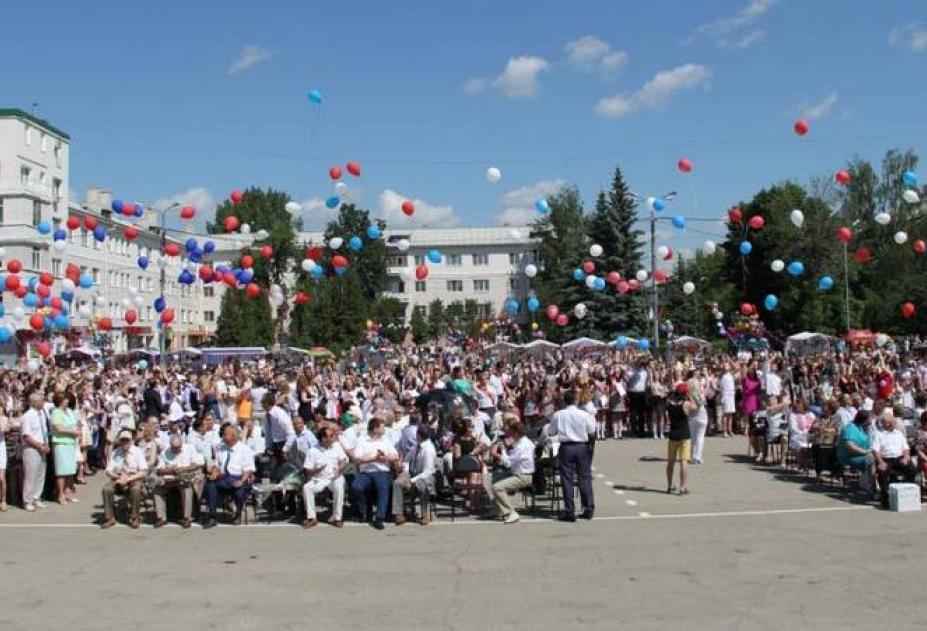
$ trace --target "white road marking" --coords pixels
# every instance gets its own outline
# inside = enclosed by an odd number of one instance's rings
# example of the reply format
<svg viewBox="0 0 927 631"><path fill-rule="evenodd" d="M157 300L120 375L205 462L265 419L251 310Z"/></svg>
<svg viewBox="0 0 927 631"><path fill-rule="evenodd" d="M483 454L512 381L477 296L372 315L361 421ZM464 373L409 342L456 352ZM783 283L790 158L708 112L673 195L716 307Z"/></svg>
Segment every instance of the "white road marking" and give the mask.
<svg viewBox="0 0 927 631"><path fill-rule="evenodd" d="M604 474L598 473L596 473L596 478L600 479L605 477Z"/></svg>
<svg viewBox="0 0 927 631"><path fill-rule="evenodd" d="M625 493L625 491L621 489L613 489L614 493L617 495L624 495Z"/></svg>
<svg viewBox="0 0 927 631"><path fill-rule="evenodd" d="M637 506L638 504L638 502L634 500L628 499L624 502L629 506Z"/></svg>
<svg viewBox="0 0 927 631"><path fill-rule="evenodd" d="M604 484L608 486L613 486L613 483L610 481L606 480L605 482L604 480Z"/></svg>
<svg viewBox="0 0 927 631"><path fill-rule="evenodd" d="M639 512L639 516L642 517L649 517L651 513L642 511L643 512Z"/></svg>

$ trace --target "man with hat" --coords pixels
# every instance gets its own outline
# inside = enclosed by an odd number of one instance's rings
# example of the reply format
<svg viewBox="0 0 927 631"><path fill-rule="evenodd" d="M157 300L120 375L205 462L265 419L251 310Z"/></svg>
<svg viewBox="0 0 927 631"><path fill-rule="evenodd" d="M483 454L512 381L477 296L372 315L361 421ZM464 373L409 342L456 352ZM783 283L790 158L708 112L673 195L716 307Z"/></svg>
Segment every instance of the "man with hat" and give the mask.
<svg viewBox="0 0 927 631"><path fill-rule="evenodd" d="M148 468L144 453L141 449L134 445L132 431L122 429L117 436L118 446L111 454L105 472L109 479L102 489L102 495L104 507L104 520L100 527L106 529L115 525L115 494L118 492L126 495L129 515L128 525L132 528L138 528L140 520L138 511L142 493L142 483Z"/></svg>
<svg viewBox="0 0 927 631"><path fill-rule="evenodd" d="M184 443L182 435L172 432L169 441L169 448L160 452L157 469L157 483L154 500L156 515L155 528L159 528L166 524L166 496L175 489L181 494L183 515L180 523L183 528L189 528L191 524L193 501L193 486L197 477L202 478L202 471L205 461L193 445ZM202 488L202 480L198 485Z"/></svg>

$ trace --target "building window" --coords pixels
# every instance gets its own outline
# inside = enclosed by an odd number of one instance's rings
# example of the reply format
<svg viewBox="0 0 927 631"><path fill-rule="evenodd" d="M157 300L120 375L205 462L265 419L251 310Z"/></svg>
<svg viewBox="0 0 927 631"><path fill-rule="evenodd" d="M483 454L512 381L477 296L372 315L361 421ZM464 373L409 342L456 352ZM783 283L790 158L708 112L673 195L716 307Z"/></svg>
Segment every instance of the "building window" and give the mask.
<svg viewBox="0 0 927 631"><path fill-rule="evenodd" d="M25 127L25 145L31 146L32 142L33 132L32 128L27 125Z"/></svg>
<svg viewBox="0 0 927 631"><path fill-rule="evenodd" d="M52 274L57 277L60 277L62 272L62 261L59 259L52 259Z"/></svg>
<svg viewBox="0 0 927 631"><path fill-rule="evenodd" d="M463 280L447 280L447 292L463 292Z"/></svg>
<svg viewBox="0 0 927 631"><path fill-rule="evenodd" d="M62 145L59 141L56 145L55 150L56 166L61 167L62 165L62 161L63 149Z"/></svg>
<svg viewBox="0 0 927 631"><path fill-rule="evenodd" d="M42 212L41 203L37 200L33 200L33 211L32 218L33 226L37 226L42 220Z"/></svg>
<svg viewBox="0 0 927 631"><path fill-rule="evenodd" d="M516 265L517 263L517 254L513 252L509 252L509 264L512 265Z"/></svg>
<svg viewBox="0 0 927 631"><path fill-rule="evenodd" d="M47 152L48 148L48 137L47 135L43 133L41 137L41 150L43 153Z"/></svg>
<svg viewBox="0 0 927 631"><path fill-rule="evenodd" d="M4 200L1 196L0 199L0 224L1 224L5 223L4 204Z"/></svg>
<svg viewBox="0 0 927 631"><path fill-rule="evenodd" d="M31 170L29 167L23 166L20 171L21 175L20 180L20 184L23 186L27 186L30 184L31 176Z"/></svg>
<svg viewBox="0 0 927 631"><path fill-rule="evenodd" d="M41 267L41 254L39 248L33 248L31 256L32 270L39 270Z"/></svg>
<svg viewBox="0 0 927 631"><path fill-rule="evenodd" d="M426 281L418 280L415 284L415 291L418 292L425 292L427 289L427 283Z"/></svg>
<svg viewBox="0 0 927 631"><path fill-rule="evenodd" d="M425 256L423 255L415 255L414 258L415 264L416 266L423 265L425 262Z"/></svg>
<svg viewBox="0 0 927 631"><path fill-rule="evenodd" d="M460 266L462 263L462 255L457 254L447 255L447 262L448 266Z"/></svg>
<svg viewBox="0 0 927 631"><path fill-rule="evenodd" d="M426 316L427 314L427 305L416 305L413 310L421 316Z"/></svg>
<svg viewBox="0 0 927 631"><path fill-rule="evenodd" d="M490 281L487 279L474 279L473 282L473 287L474 291L479 292L488 292L490 289Z"/></svg>
<svg viewBox="0 0 927 631"><path fill-rule="evenodd" d="M387 267L405 267L407 262L407 257L404 255L396 255L387 257Z"/></svg>
<svg viewBox="0 0 927 631"><path fill-rule="evenodd" d="M204 311L204 321L208 323L211 323L215 321L215 316L214 311L209 310L205 310L207 311Z"/></svg>
<svg viewBox="0 0 927 631"><path fill-rule="evenodd" d="M510 291L515 291L516 289L517 282L515 278L509 278L509 287Z"/></svg>
<svg viewBox="0 0 927 631"><path fill-rule="evenodd" d="M204 297L210 298L214 296L214 288L211 286L208 286L204 287L203 292Z"/></svg>
<svg viewBox="0 0 927 631"><path fill-rule="evenodd" d="M530 253L530 258L531 262L537 262L539 259L539 251L537 250L532 250Z"/></svg>
<svg viewBox="0 0 927 631"><path fill-rule="evenodd" d="M489 255L484 253L485 254L473 254L472 257L474 266L483 266L488 265L489 261Z"/></svg>

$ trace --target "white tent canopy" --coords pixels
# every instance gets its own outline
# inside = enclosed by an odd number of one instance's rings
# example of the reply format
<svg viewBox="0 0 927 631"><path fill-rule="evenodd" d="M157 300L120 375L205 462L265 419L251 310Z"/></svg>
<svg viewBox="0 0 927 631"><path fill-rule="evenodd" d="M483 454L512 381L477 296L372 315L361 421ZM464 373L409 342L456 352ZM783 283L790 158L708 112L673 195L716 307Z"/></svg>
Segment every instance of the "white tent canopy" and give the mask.
<svg viewBox="0 0 927 631"><path fill-rule="evenodd" d="M523 349L544 349L551 350L561 347L557 344L543 339L538 339L531 342L527 343L522 346Z"/></svg>
<svg viewBox="0 0 927 631"><path fill-rule="evenodd" d="M835 337L820 333L805 331L787 337L785 345L785 354L800 353L812 353L825 351L831 348L836 341Z"/></svg>
<svg viewBox="0 0 927 631"><path fill-rule="evenodd" d="M595 339L587 337L581 337L570 341L566 342L561 346L565 349L577 349L589 347L603 347L607 345L605 343Z"/></svg>

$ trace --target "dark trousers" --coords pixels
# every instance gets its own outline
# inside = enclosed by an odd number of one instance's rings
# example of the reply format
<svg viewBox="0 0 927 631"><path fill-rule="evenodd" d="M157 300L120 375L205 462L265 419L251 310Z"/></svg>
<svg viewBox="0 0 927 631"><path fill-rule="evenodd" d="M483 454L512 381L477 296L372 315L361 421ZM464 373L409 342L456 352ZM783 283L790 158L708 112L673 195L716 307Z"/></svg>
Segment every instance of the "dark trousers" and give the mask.
<svg viewBox="0 0 927 631"><path fill-rule="evenodd" d="M588 443L573 443L567 442L560 444L558 455L558 464L563 490L564 513L569 516L573 516L575 511L574 498L574 487L578 476L581 501L585 513L594 513L594 503L591 472L591 456Z"/></svg>
<svg viewBox="0 0 927 631"><path fill-rule="evenodd" d="M358 514L363 521L367 517L367 493L372 488L376 488L376 520L381 521L386 521L389 504L389 496L392 479L390 472L359 472L352 482L351 487L354 504Z"/></svg>
<svg viewBox="0 0 927 631"><path fill-rule="evenodd" d="M897 477L903 478L905 482L912 483L916 479L917 470L914 464L910 460L905 464L902 463L900 458L882 458L887 466L885 471L879 471L877 474L880 490L881 498L881 503L883 507L889 507L889 484Z"/></svg>
<svg viewBox="0 0 927 631"><path fill-rule="evenodd" d="M251 492L251 485L243 485L237 488L232 485L242 478L239 476L227 475L217 480L208 480L204 492L207 502L209 510L209 516L214 519L216 516L220 495L233 495L236 508L236 516L240 515L245 502Z"/></svg>
<svg viewBox="0 0 927 631"><path fill-rule="evenodd" d="M833 447L828 446L812 445L812 456L815 472L817 477L821 477L824 470L826 469L831 472L835 470L835 451Z"/></svg>
<svg viewBox="0 0 927 631"><path fill-rule="evenodd" d="M630 418L632 433L638 437L646 436L646 426L648 422L647 398L645 392L628 392L630 412Z"/></svg>

